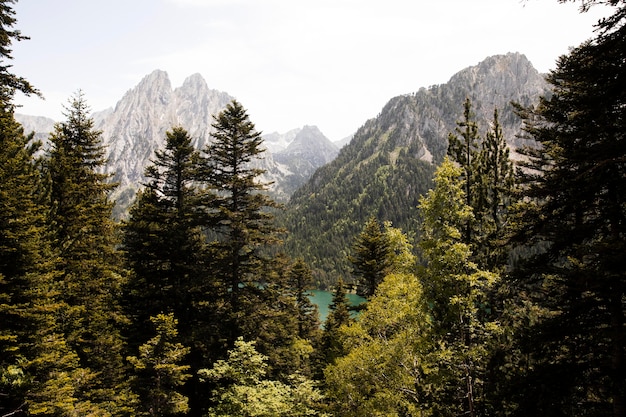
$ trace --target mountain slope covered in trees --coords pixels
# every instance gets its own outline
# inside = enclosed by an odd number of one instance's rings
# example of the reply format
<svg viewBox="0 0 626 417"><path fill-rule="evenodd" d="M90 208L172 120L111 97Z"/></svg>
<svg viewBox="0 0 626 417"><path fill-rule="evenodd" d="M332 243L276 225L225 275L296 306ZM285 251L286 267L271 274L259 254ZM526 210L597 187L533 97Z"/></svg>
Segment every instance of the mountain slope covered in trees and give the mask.
<svg viewBox="0 0 626 417"><path fill-rule="evenodd" d="M518 138L522 125L511 104L515 102L525 105L535 102L547 88L546 82L523 54L510 53L489 58L452 76L448 83L421 89L415 93L392 98L383 108L378 116L369 120L358 130L349 144L342 148L337 158L317 171L307 183L294 193L288 205L283 220L290 233L286 243L288 252L294 256L302 256L312 266L320 287L334 282L338 276L349 277L350 269L347 259L352 241L368 217L373 216L382 221L388 221L410 234L417 229L417 201L431 186L432 174L446 153L448 134L455 130L457 121L461 119L465 99L470 98L482 135L487 129L495 108L499 110L504 135L511 147L520 146L524 142Z"/></svg>

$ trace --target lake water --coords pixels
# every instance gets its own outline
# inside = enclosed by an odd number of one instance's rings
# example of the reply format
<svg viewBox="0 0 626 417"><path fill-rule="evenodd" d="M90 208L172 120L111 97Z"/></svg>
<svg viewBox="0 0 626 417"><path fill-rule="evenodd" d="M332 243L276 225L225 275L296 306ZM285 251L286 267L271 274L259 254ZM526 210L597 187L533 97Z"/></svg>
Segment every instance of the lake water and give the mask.
<svg viewBox="0 0 626 417"><path fill-rule="evenodd" d="M310 296L310 300L318 306L319 314L321 323L323 324L328 316L329 310L329 305L331 304L333 295L332 292L321 290L309 290ZM348 300L351 306L356 306L364 302L366 299L355 294L347 294ZM352 315L355 315L354 311Z"/></svg>

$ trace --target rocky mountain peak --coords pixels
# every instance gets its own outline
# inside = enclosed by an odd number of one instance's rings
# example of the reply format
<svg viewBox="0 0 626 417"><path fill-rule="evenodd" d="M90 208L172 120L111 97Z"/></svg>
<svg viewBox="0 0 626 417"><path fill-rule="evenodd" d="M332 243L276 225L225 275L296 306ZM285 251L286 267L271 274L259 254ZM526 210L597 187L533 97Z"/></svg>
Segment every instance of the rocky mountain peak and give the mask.
<svg viewBox="0 0 626 417"><path fill-rule="evenodd" d="M287 238L286 245L292 248L291 256L302 256L312 265L318 266L314 271L316 279L333 281L337 275L350 275L351 268L344 253L320 252L318 248L327 246L329 241L338 247L348 247L368 217L374 215L380 220L389 220L396 227L406 230L414 230L420 196L430 189L434 170L446 153L449 134L455 130L463 115L463 104L467 97L471 99L480 135L485 134L493 117L494 108L498 108L500 121L507 141L512 148L517 147L517 135L521 132L522 122L515 114L511 102L526 104L535 103L539 97L547 91L547 83L522 54L512 53L490 57L453 75L447 83L426 88L390 99L377 116L358 129L350 143L343 147L334 160L316 171L309 181L295 191L287 207L286 225L292 232Z"/></svg>
<svg viewBox="0 0 626 417"><path fill-rule="evenodd" d="M295 137L293 141L289 144L284 153L293 153L317 150L323 148L334 150L335 152L338 150L336 145L335 145L321 132L317 126L311 126L305 125Z"/></svg>

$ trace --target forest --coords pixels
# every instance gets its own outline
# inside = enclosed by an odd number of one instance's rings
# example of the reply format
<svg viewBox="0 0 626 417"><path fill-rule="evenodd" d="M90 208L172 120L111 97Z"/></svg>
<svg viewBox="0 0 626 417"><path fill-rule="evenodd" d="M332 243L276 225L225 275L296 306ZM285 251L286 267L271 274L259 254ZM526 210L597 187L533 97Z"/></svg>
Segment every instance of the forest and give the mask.
<svg viewBox="0 0 626 417"><path fill-rule="evenodd" d="M489 131L480 133L468 98L448 139L447 154L415 209L416 230L403 230L376 215L364 222L351 247L326 249L346 252L356 280L355 291L367 300L354 311L347 301L351 278L337 275L328 317L322 324L308 294L314 285L310 266L302 259L289 257L282 244L289 230L275 219L281 206L270 198L253 162L263 154L262 140L241 102L233 101L213 119L212 142L196 150L185 128L173 125L145 173L147 180L124 221L114 221L109 193L116 187L102 171L104 151L85 96L79 91L67 101L65 120L56 124L45 148L15 120L15 94L40 95L35 85L11 71L11 43L28 39L15 28L14 0L0 0L0 381L0 416L471 416L626 416L626 88L626 0L583 1L582 10L601 3L611 5L613 14L598 23L594 38L572 49L548 76L552 93L531 105L517 105L517 115L525 122L522 134L535 145L519 150L524 157L513 163L495 109Z"/></svg>

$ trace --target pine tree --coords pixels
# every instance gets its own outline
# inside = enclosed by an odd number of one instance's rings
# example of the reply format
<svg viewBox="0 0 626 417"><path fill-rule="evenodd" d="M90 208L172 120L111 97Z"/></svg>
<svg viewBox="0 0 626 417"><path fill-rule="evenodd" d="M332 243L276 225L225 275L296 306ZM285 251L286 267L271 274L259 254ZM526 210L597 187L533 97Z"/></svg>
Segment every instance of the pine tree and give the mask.
<svg viewBox="0 0 626 417"><path fill-rule="evenodd" d="M34 87L24 78L16 75L10 72L11 65L4 62L7 60L12 60L12 51L11 46L14 41L20 41L30 39L22 35L19 30L11 30L17 21L14 16L15 12L12 7L16 0L0 0L0 101L5 105L11 101L16 91L19 91L26 95L40 95L39 91Z"/></svg>
<svg viewBox="0 0 626 417"><path fill-rule="evenodd" d="M354 256L349 257L354 269L354 273L358 276L357 285L357 294L363 297L368 298L374 295L377 287L382 281L386 275L391 272L393 260L392 257L393 253L390 240L383 227L376 218L371 217L366 223L362 231L355 240L353 247Z"/></svg>
<svg viewBox="0 0 626 417"><path fill-rule="evenodd" d="M15 121L11 105L3 105L0 111L0 415L24 415L28 412L35 414L38 409L54 407L60 409L79 407L74 392L79 388L76 383L78 375L87 373L79 368L76 355L67 346L57 321L65 307L59 299L53 268L54 259L45 225L46 202L43 179L34 156L37 144L29 145L33 137L24 136L22 127ZM60 372L75 378L60 378Z"/></svg>
<svg viewBox="0 0 626 417"><path fill-rule="evenodd" d="M504 229L512 200L514 184L514 174L513 163L509 156L509 150L500 125L497 108L495 109L491 126L484 139L481 143L478 165L476 199L473 209L477 219L478 243L474 248L477 260L483 265L489 268L494 268L504 263L502 246Z"/></svg>
<svg viewBox="0 0 626 417"><path fill-rule="evenodd" d="M180 364L182 360L189 352L189 348L184 346L176 340L178 334L177 327L178 323L173 314L169 313L150 317L157 334L139 348L139 356L132 356L128 358L138 374L132 381L139 393L143 411L142 415L154 417L184 414L189 410L187 397L177 391L191 375L188 373L190 366Z"/></svg>
<svg viewBox="0 0 626 417"><path fill-rule="evenodd" d="M317 335L319 327L318 309L311 301L309 297L313 282L312 271L302 258L298 258L291 266L289 270L289 282L295 298L297 311L298 333L298 337L304 340L311 340Z"/></svg>
<svg viewBox="0 0 626 417"><path fill-rule="evenodd" d="M124 289L124 308L131 320L127 333L129 348L133 351L153 337L147 331L151 326L151 318L161 314L172 314L180 320L178 328L181 343L191 349L183 363L190 367L192 375L219 358L223 348L220 339L219 317L216 309L218 288L213 280L206 248L206 240L201 229L204 208L210 195L202 193L196 181L200 153L194 149L189 134L181 127L175 127L166 133L166 141L164 149L156 151L152 164L144 171L147 181L131 208L129 220L123 225L123 247L127 264L131 272L128 282ZM199 412L198 379L194 377L187 381L183 391L189 398L189 405L194 413Z"/></svg>
<svg viewBox="0 0 626 417"><path fill-rule="evenodd" d="M125 308L133 322L129 336L132 346L147 340L142 329L148 328L152 317L162 313L172 313L182 321L181 336L184 343L188 344L194 328L198 327L196 321L204 314L199 311L200 305L206 301L209 286L204 257L204 240L200 228L201 207L200 192L194 181L196 174L199 153L193 147L188 133L182 127L176 127L166 133L166 142L164 150L157 150L153 162L146 170L145 175L148 181L131 208L129 220L124 224L123 245L128 265L133 274L125 288Z"/></svg>
<svg viewBox="0 0 626 417"><path fill-rule="evenodd" d="M209 205L208 229L218 235L213 244L213 255L216 261L214 276L221 281L227 297L231 317L226 323L232 334L229 339L234 342L233 335L242 335L241 329L259 328L252 318L261 302L260 297L270 295L262 292L268 278L262 271L269 263L266 248L279 241L278 230L274 224L271 209L279 206L264 193L268 185L260 180L264 170L254 167L264 151L260 134L255 128L243 106L234 100L219 114L215 116L213 140L204 151L201 180L214 194L214 199Z"/></svg>
<svg viewBox="0 0 626 417"><path fill-rule="evenodd" d="M483 267L494 268L503 262L504 253L502 249L503 229L510 204L514 181L513 164L509 157L509 151L498 117L498 110L494 109L493 121L490 128L483 138L479 135L478 127L471 109L471 100L465 99L463 119L455 130L461 139L455 134L449 134L448 156L462 167L461 179L463 180L466 204L472 208L474 215L464 227L464 241L470 245L473 252L473 259Z"/></svg>
<svg viewBox="0 0 626 417"><path fill-rule="evenodd" d="M47 197L44 178L41 174L39 161L35 156L38 147L15 120L12 100L14 92L19 91L27 95L38 93L26 80L9 72L10 65L0 65L0 415L7 416L88 414L103 411L75 398L81 387L81 382L90 377L90 371L80 368L76 353L68 346L58 322L66 308L60 297L53 266L56 261L45 222ZM14 14L9 1L0 1L0 60L10 59L11 41L27 39L18 32L9 30L15 23Z"/></svg>
<svg viewBox="0 0 626 417"><path fill-rule="evenodd" d="M483 398L481 385L485 378L490 345L499 328L485 308L490 291L498 279L497 275L481 269L471 261L470 246L464 242L462 230L473 215L471 207L467 205L463 189L465 185L459 178L461 169L455 166L446 158L436 172L434 189L421 199L419 206L423 222L419 245L426 263L421 275L427 301L431 309L433 328L432 341L438 352L434 357L434 378L438 380L433 400L433 404L438 404L441 412L448 414L465 414L475 416L481 413Z"/></svg>
<svg viewBox="0 0 626 417"><path fill-rule="evenodd" d="M114 414L121 415L132 412L128 389L125 379L123 361L123 345L119 330L124 319L118 303L123 279L115 227L111 217L113 203L108 200L108 194L114 186L107 182L108 175L98 172L104 167L105 161L99 132L93 129L93 121L89 116L89 109L80 91L71 101L66 113L67 121L57 124L50 138L51 148L48 153L47 170L51 183L50 191L51 207L48 221L51 225L55 249L58 253L57 271L60 275L59 289L62 300L69 307L64 313L63 330L69 346L76 350L82 367L98 372L98 377L82 390L83 399L94 404L101 404Z"/></svg>
<svg viewBox="0 0 626 417"><path fill-rule="evenodd" d="M477 182L480 147L480 137L478 131L478 126L472 108L471 100L467 97L464 103L463 121L457 122L456 134L450 133L448 137L448 155L462 167L461 177L464 183L465 204L470 207L474 207L477 197L476 192ZM476 235L473 232L475 218L467 219L467 224L464 225L464 238L466 243L471 244Z"/></svg>
<svg viewBox="0 0 626 417"><path fill-rule="evenodd" d="M350 313L349 306L349 301L347 297L345 284L341 278L339 278L333 292L332 300L329 306L329 313L325 323L324 322L321 344L321 350L323 358L323 365L332 364L338 358L346 354L341 338L341 335L339 330L342 326L350 324L353 320Z"/></svg>
<svg viewBox="0 0 626 417"><path fill-rule="evenodd" d="M514 378L521 384L511 386L511 392L518 393L518 415L626 416L626 332L625 321L626 275L623 268L626 228L626 148L624 119L626 74L626 6L623 1L614 1L615 13L600 23L597 36L559 59L557 68L547 77L553 88L551 96L542 99L538 107L525 109L526 132L538 142L538 152L531 153L529 182L525 184L524 195L527 202L517 238L525 245L537 249L518 268L511 284L524 303L533 305L536 314L531 326L519 337L517 346L528 359L524 372Z"/></svg>

